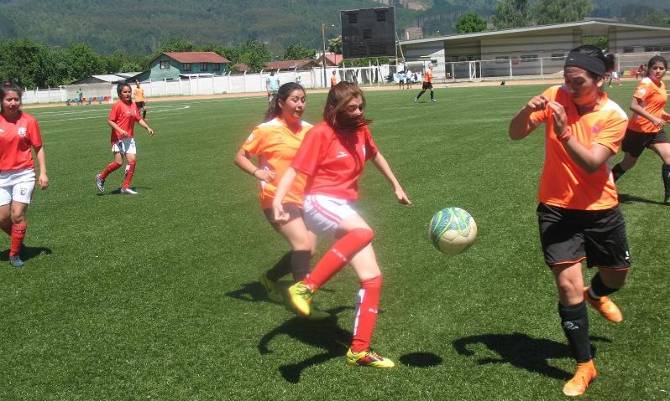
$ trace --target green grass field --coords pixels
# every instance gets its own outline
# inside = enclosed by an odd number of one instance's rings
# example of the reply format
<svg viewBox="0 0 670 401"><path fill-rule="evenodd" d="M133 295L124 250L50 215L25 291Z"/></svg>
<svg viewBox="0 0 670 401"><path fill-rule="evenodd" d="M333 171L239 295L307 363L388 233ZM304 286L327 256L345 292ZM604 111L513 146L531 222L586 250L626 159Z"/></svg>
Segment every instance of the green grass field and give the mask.
<svg viewBox="0 0 670 401"><path fill-rule="evenodd" d="M141 195L131 197L110 193L122 180L118 170L107 180L108 194L98 195L93 176L111 160L105 119L109 106L32 109L42 124L51 185L47 191L36 191L24 253L26 267L18 271L7 264L8 238L0 241L0 350L0 400L562 400L561 387L574 368L559 324L553 280L542 259L535 213L537 183L543 157L543 139L540 130L519 143L507 139L507 123L518 109L545 86L437 89L438 103L412 103L416 90L368 92L367 101L375 139L415 204L411 207L399 206L383 177L370 165L362 181L360 211L376 230L375 248L386 279L374 347L400 365L391 371L345 367L343 355L351 333L357 280L348 268L316 296L321 307L335 312L339 320L316 324L297 319L288 309L267 301L256 278L289 248L259 213L254 180L233 166L233 155L265 110L264 98L153 102L148 119L158 134L151 139L138 127L138 165L134 183ZM583 398L590 400L661 400L670 398L670 339L668 302L670 209L660 203L663 194L658 157L648 151L619 183L634 265L627 287L614 297L624 311L626 321L615 327L590 310L591 329L600 375ZM476 244L462 255L450 258L434 250L426 234L431 214L445 206L461 206L476 219L480 232ZM308 95L307 121L318 122L325 94ZM627 109L634 84L612 89L612 97Z"/></svg>

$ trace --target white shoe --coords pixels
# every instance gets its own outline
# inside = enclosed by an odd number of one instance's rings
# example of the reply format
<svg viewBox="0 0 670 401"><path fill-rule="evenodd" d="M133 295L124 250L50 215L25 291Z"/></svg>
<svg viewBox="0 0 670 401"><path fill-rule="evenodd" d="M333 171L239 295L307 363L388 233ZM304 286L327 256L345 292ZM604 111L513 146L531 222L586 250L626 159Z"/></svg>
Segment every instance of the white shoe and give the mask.
<svg viewBox="0 0 670 401"><path fill-rule="evenodd" d="M96 174L96 186L98 190L100 193L104 193L105 189L104 187L105 181L101 176L99 173L97 176Z"/></svg>
<svg viewBox="0 0 670 401"><path fill-rule="evenodd" d="M138 192L130 188L123 188L123 186L120 190L121 195L122 194L131 195L137 195L138 193Z"/></svg>

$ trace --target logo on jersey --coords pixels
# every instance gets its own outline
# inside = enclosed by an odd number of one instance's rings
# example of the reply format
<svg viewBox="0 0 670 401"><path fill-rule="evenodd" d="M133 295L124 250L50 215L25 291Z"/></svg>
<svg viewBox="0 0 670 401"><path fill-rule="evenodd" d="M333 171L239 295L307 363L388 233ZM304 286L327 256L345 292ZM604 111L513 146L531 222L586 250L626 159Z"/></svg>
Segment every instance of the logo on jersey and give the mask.
<svg viewBox="0 0 670 401"><path fill-rule="evenodd" d="M339 159L344 158L349 156L349 154L347 152L343 151L338 151L336 157L336 159Z"/></svg>
<svg viewBox="0 0 670 401"><path fill-rule="evenodd" d="M25 127L20 127L17 132L18 136L22 138L26 136L27 132L27 128Z"/></svg>
<svg viewBox="0 0 670 401"><path fill-rule="evenodd" d="M0 128L0 136L2 133L3 135L5 131L4 130Z"/></svg>
<svg viewBox="0 0 670 401"><path fill-rule="evenodd" d="M601 132L603 128L603 124L600 122L596 122L598 123L594 124L591 130L593 134L597 134Z"/></svg>

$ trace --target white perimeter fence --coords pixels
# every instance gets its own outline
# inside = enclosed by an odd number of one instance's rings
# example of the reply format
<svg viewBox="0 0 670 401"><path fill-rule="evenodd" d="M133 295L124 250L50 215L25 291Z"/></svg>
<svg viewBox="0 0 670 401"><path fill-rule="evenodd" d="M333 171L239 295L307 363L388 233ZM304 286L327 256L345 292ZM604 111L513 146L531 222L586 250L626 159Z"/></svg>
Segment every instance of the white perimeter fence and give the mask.
<svg viewBox="0 0 670 401"><path fill-rule="evenodd" d="M529 79L561 78L564 61L564 56L544 58L530 56L520 57L501 56L493 60L476 60L453 62L438 62L434 67L434 77L436 82ZM266 79L270 74L261 72L257 74L228 75L209 77L192 77L185 79L170 81L148 81L142 83L146 97L214 95L218 94L264 92ZM396 65L379 65L366 67L346 68L326 68L325 74L323 68L301 71L280 71L277 75L281 83L292 82L299 82L307 89L328 87L333 70L337 74L339 82L343 80L357 82L363 86L371 86L389 84L389 77L397 82ZM65 102L76 97L76 90L81 89L85 99L95 103L113 101L116 97L116 85L104 83L63 86L59 88L39 89L26 89L23 98L24 104L38 103ZM656 53L632 53L618 54L616 58L616 69L622 78L633 77L639 65L646 64L651 57L659 54L669 59L670 52ZM424 62L407 62L405 68L417 73L420 79Z"/></svg>
<svg viewBox="0 0 670 401"><path fill-rule="evenodd" d="M147 97L182 96L214 95L218 94L264 92L266 88L266 80L270 73L261 72L254 74L229 75L208 77L192 77L180 80L148 81L141 83ZM382 85L391 71L389 65L374 66L350 68L326 68L324 81L324 70L320 68L302 71L281 71L276 74L282 84L288 82L299 82L306 88L323 88L329 86L332 72L336 72L339 81L343 80L357 82L363 86ZM77 98L77 92L80 88L86 103L90 100L93 103L113 101L117 97L116 90L116 84L104 83L70 85L57 88L41 89L26 89L23 96L23 104L40 103L63 102Z"/></svg>

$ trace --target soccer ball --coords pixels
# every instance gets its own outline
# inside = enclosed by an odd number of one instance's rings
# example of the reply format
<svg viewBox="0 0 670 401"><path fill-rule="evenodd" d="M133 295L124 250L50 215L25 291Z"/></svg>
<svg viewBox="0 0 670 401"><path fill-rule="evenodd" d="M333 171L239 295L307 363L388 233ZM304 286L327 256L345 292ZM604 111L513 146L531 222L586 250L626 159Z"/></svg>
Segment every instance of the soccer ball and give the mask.
<svg viewBox="0 0 670 401"><path fill-rule="evenodd" d="M477 227L475 222L471 215L466 211L457 207L449 207L441 210L434 214L430 222L428 234L432 243L439 251L449 255L455 255L461 253L473 244L477 234Z"/></svg>

